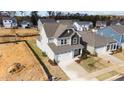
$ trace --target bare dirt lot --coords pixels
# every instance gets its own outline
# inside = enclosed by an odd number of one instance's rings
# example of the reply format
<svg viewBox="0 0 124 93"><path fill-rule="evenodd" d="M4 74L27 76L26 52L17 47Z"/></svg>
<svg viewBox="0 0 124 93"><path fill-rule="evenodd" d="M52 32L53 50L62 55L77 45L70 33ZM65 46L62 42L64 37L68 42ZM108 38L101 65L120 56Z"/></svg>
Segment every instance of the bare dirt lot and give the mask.
<svg viewBox="0 0 124 93"><path fill-rule="evenodd" d="M37 59L36 59L34 55L27 45L26 44L25 42L19 42L18 44L12 43L0 44L0 80L20 80L18 81L23 80L47 80L47 78L46 74L44 70L41 66ZM14 64L16 63L19 63L24 66L24 68L17 72L12 74L12 73L9 72L9 68Z"/></svg>
<svg viewBox="0 0 124 93"><path fill-rule="evenodd" d="M15 29L10 29L0 28L0 42L16 41L17 40L34 40L38 38L39 37L39 33L38 35L39 31L38 33L37 28L33 28L25 29L21 28Z"/></svg>
<svg viewBox="0 0 124 93"><path fill-rule="evenodd" d="M14 29L10 29L0 28L0 36L5 35L15 35L15 33L18 34L16 33L21 34L37 34L38 32L36 28L23 29L23 28Z"/></svg>

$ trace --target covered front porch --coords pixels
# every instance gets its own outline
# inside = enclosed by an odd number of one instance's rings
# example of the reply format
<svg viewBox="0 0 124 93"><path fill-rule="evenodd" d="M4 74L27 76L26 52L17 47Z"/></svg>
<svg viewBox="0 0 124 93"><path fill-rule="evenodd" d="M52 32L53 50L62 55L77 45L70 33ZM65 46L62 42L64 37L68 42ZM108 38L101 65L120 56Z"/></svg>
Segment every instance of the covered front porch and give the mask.
<svg viewBox="0 0 124 93"><path fill-rule="evenodd" d="M120 47L121 46L117 43L110 43L106 45L106 51L111 52L113 52L119 49Z"/></svg>
<svg viewBox="0 0 124 93"><path fill-rule="evenodd" d="M75 49L73 53L73 57L77 57L82 55L82 50L84 49Z"/></svg>

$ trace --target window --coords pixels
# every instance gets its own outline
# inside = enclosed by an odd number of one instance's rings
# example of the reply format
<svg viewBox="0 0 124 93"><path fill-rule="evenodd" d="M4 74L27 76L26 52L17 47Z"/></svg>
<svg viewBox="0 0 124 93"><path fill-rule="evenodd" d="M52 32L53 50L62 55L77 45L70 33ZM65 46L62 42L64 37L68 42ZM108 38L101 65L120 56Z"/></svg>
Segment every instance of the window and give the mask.
<svg viewBox="0 0 124 93"><path fill-rule="evenodd" d="M67 44L67 41L66 38L64 44Z"/></svg>
<svg viewBox="0 0 124 93"><path fill-rule="evenodd" d="M61 41L61 45L66 45L67 44L67 40L66 39L62 39Z"/></svg>
<svg viewBox="0 0 124 93"><path fill-rule="evenodd" d="M61 45L64 44L63 40L61 40Z"/></svg>
<svg viewBox="0 0 124 93"><path fill-rule="evenodd" d="M77 44L77 38L74 38L73 40L73 44Z"/></svg>

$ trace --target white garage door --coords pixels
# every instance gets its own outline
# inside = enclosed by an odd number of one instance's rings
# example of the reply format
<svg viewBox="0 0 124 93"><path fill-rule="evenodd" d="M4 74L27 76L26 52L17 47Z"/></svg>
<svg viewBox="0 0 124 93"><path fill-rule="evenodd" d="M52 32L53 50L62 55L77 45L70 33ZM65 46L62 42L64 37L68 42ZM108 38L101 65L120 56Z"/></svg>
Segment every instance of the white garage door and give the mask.
<svg viewBox="0 0 124 93"><path fill-rule="evenodd" d="M72 59L72 52L66 52L68 53L59 54L58 56L58 60L59 62L64 61L66 61Z"/></svg>

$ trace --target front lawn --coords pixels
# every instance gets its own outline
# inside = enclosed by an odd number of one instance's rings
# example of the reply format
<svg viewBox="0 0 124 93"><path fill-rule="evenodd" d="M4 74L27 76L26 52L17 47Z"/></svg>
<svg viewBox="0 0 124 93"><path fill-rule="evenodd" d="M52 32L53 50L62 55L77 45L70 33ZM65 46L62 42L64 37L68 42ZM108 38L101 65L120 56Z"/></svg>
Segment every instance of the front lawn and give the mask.
<svg viewBox="0 0 124 93"><path fill-rule="evenodd" d="M107 67L112 64L108 63L104 60L100 58L91 56L90 57L86 59L82 59L80 63L79 63L86 71L90 73Z"/></svg>
<svg viewBox="0 0 124 93"><path fill-rule="evenodd" d="M114 54L113 55L121 60L123 60L124 62L124 49L123 52L121 52Z"/></svg>
<svg viewBox="0 0 124 93"><path fill-rule="evenodd" d="M118 74L116 71L110 71L112 72L108 72L98 76L96 78L101 81L108 79Z"/></svg>

